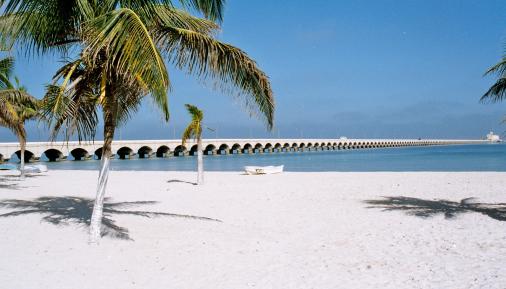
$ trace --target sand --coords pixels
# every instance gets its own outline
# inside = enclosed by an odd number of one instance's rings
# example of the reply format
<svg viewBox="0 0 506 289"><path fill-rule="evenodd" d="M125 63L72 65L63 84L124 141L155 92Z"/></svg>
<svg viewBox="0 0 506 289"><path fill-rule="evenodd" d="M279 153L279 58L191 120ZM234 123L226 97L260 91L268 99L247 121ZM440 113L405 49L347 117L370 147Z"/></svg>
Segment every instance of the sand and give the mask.
<svg viewBox="0 0 506 289"><path fill-rule="evenodd" d="M280 175L246 176L239 173L206 172L206 185L194 187L195 174L187 172L112 172L107 195L113 211L105 214L112 227L98 246L88 246L86 224L89 211L85 198L93 198L97 171L50 171L47 175L28 178L22 182L3 179L0 183L0 203L12 206L0 208L0 214L22 212L16 216L0 217L0 288L42 289L75 288L113 289L118 288L183 288L187 289L266 288L506 288L506 225L496 207L484 212L459 206L460 199L477 196L479 202L490 203L506 202L506 173L285 173ZM457 204L419 203L433 209L435 215L426 218L410 215L405 211L368 208L364 200L381 200L381 196L403 196L426 200L445 199ZM212 218L220 221L164 215L147 217L138 211L158 212ZM156 201L121 207L118 202ZM453 214L439 214L453 205Z"/></svg>

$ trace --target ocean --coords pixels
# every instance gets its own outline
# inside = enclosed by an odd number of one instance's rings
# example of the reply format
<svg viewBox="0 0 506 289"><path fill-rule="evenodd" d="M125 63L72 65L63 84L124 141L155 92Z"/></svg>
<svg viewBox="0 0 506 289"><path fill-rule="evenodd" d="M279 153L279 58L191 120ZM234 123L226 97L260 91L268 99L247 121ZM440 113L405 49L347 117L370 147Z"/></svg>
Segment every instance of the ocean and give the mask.
<svg viewBox="0 0 506 289"><path fill-rule="evenodd" d="M352 172L403 171L506 171L506 144L481 144L479 145L461 145L368 149L298 152L270 153L247 155L220 155L204 156L204 167L206 171L242 171L244 166L251 165L255 166L284 165L285 171L302 172L320 172L329 171ZM124 160L114 159L111 164L112 170L185 171L196 170L196 157L192 156L180 157L140 159L135 158ZM100 164L99 160L89 160L85 161L66 161L46 163L49 169L58 170L97 170Z"/></svg>

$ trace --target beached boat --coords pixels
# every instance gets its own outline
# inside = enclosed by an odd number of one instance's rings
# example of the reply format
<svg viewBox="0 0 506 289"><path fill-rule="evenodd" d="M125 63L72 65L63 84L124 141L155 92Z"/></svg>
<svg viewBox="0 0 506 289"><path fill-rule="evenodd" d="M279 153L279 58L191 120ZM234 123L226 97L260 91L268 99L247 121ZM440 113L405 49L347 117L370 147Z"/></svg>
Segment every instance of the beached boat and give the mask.
<svg viewBox="0 0 506 289"><path fill-rule="evenodd" d="M267 174L271 174L282 173L284 168L284 164L280 166L263 166L265 167L257 166L246 166L244 167L246 174L251 175Z"/></svg>
<svg viewBox="0 0 506 289"><path fill-rule="evenodd" d="M26 165L25 168L25 173L41 173L49 171L46 165L39 164L37 165Z"/></svg>

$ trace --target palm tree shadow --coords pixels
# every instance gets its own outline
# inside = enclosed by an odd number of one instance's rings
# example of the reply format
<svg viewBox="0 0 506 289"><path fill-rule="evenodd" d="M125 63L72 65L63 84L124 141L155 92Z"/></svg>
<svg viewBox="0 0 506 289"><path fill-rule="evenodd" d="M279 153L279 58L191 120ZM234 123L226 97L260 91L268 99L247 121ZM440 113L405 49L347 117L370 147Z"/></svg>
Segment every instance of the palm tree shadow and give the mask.
<svg viewBox="0 0 506 289"><path fill-rule="evenodd" d="M18 190L19 190L23 188L27 188L25 187L20 187L19 184L15 183L0 183L0 189Z"/></svg>
<svg viewBox="0 0 506 289"><path fill-rule="evenodd" d="M173 180L168 180L167 183L183 183L187 184L196 185L194 186L198 185L197 183L188 181L181 180L175 179L171 179Z"/></svg>
<svg viewBox="0 0 506 289"><path fill-rule="evenodd" d="M0 189L19 190L25 188L27 188L27 186L20 186L20 183L22 183L18 176L3 176L1 177L0 178Z"/></svg>
<svg viewBox="0 0 506 289"><path fill-rule="evenodd" d="M94 203L94 199L66 196L68 197L42 197L32 200L15 200L13 199L0 201L0 208L13 209L15 210L8 213L0 214L0 217L12 217L33 214L43 214L42 221L57 225L68 225L75 224L83 226L89 226ZM131 240L128 229L117 225L115 221L112 217L115 215L131 215L149 218L165 216L198 220L222 222L220 220L204 217L190 215L133 210L124 210L136 206L157 204L153 201L120 202L112 203L108 197L104 201L102 225L102 236L106 236L119 239Z"/></svg>
<svg viewBox="0 0 506 289"><path fill-rule="evenodd" d="M29 187L27 186L20 186L20 183L22 183L22 179L20 179L19 175L4 175L0 176L0 189L8 189L17 190L25 188ZM27 174L26 173L25 178L35 178L41 176L39 175Z"/></svg>
<svg viewBox="0 0 506 289"><path fill-rule="evenodd" d="M482 214L499 221L506 221L506 203L499 203L495 204L475 202L475 198L467 198L463 199L459 202L439 199L433 200L428 200L416 198L400 196L394 197L383 197L382 199L374 200L365 200L364 203L369 204L368 208L376 208L383 209L383 211L402 211L409 215L425 218L432 217L439 214L443 214L446 219L452 219L456 217L460 214L473 212Z"/></svg>

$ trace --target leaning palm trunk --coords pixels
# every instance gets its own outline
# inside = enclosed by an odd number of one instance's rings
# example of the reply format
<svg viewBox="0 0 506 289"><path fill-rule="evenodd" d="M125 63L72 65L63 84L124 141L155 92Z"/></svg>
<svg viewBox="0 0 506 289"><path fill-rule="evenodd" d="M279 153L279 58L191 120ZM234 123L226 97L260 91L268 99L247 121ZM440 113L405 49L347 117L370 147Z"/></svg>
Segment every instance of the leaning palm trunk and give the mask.
<svg viewBox="0 0 506 289"><path fill-rule="evenodd" d="M112 155L112 147L111 149L115 128L113 114L109 112L104 112L104 117L105 121L104 128L104 144L102 150L101 166L98 179L96 198L94 204L93 210L90 222L90 231L89 242L92 244L98 244L101 237L101 228L103 213L103 206L107 183L108 181L110 166L110 159Z"/></svg>
<svg viewBox="0 0 506 289"><path fill-rule="evenodd" d="M197 184L199 184L200 185L204 183L204 176L203 159L203 155L202 140L200 136L198 139L197 150L198 148L197 157L197 163L198 169L197 167L198 172L197 179Z"/></svg>

